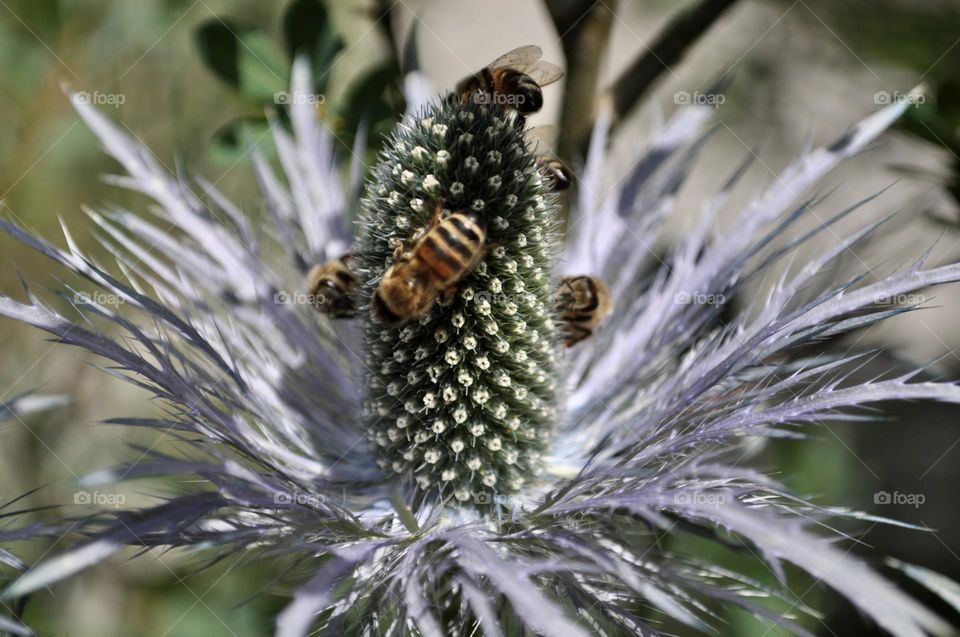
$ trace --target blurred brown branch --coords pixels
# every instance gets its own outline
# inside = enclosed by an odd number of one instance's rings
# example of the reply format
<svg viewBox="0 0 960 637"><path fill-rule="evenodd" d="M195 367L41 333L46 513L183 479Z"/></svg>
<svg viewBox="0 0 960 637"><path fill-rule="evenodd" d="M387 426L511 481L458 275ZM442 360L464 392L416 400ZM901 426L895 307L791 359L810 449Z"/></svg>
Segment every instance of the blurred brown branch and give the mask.
<svg viewBox="0 0 960 637"><path fill-rule="evenodd" d="M615 8L594 0L547 0L546 4L559 34L566 59L566 85L561 108L560 127L561 133L558 143L557 153L567 163L581 151L592 129L600 63L608 42Z"/></svg>
<svg viewBox="0 0 960 637"><path fill-rule="evenodd" d="M685 53L737 0L704 0L696 6L676 16L660 33L655 42L628 67L615 82L611 90L616 118L621 119L631 111L662 72L677 64Z"/></svg>

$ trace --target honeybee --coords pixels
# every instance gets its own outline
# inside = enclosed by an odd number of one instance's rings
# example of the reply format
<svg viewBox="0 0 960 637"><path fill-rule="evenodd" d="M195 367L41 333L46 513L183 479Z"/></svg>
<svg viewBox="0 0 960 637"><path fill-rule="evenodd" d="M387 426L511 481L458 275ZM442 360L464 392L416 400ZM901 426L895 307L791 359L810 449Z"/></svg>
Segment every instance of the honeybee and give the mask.
<svg viewBox="0 0 960 637"><path fill-rule="evenodd" d="M541 157L537 159L537 163L542 173L546 175L550 189L555 192L566 190L570 185L572 181L572 176L569 170L564 163L557 159Z"/></svg>
<svg viewBox="0 0 960 637"><path fill-rule="evenodd" d="M514 110L524 115L539 111L543 103L542 87L549 85L562 77L563 71L555 65L539 60L542 56L542 49L535 45L527 45L515 49L501 56L476 73L463 79L456 85L455 94L460 97L464 105L472 99Z"/></svg>
<svg viewBox="0 0 960 637"><path fill-rule="evenodd" d="M563 277L560 282L556 297L556 308L560 318L564 323L566 335L565 344L568 348L591 336L606 316L613 310L614 304L608 288L599 278L584 275Z"/></svg>
<svg viewBox="0 0 960 637"><path fill-rule="evenodd" d="M535 155L537 166L541 173L545 175L550 189L555 192L566 190L572 184L572 173L562 161L556 158L552 154L548 140L556 137L557 133L556 127L552 125L542 125L525 130L524 138L530 151Z"/></svg>
<svg viewBox="0 0 960 637"><path fill-rule="evenodd" d="M486 230L473 212L462 210L455 212L445 219L440 220L441 207L438 203L432 221L411 250L404 253L402 247L398 248L397 261L387 269L371 301L371 312L375 321L392 326L399 326L426 313L439 297L449 295L457 282L472 270L485 254Z"/></svg>
<svg viewBox="0 0 960 637"><path fill-rule="evenodd" d="M313 300L314 308L319 312L335 318L350 318L356 314L356 306L352 295L359 282L357 278L349 268L348 263L353 257L348 253L339 259L314 266L309 273L307 279L307 289Z"/></svg>

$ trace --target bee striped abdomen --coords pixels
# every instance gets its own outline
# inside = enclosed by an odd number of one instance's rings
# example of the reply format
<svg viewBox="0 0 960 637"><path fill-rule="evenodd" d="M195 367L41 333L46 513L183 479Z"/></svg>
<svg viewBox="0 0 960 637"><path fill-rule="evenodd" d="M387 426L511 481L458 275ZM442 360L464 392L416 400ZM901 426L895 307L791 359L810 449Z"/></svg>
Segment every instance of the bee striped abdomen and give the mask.
<svg viewBox="0 0 960 637"><path fill-rule="evenodd" d="M462 213L455 213L439 224L427 234L416 255L435 273L437 280L442 282L441 287L445 287L455 282L471 269L481 255L485 236L485 232L473 218Z"/></svg>

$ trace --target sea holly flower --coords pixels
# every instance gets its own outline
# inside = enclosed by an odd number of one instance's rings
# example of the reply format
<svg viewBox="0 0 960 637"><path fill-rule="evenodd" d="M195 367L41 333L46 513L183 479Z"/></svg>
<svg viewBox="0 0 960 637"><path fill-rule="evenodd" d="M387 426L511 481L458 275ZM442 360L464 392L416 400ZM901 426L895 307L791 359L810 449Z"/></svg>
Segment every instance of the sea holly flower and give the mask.
<svg viewBox="0 0 960 637"><path fill-rule="evenodd" d="M4 229L124 303L104 304L97 295L74 296L85 322L72 322L33 294L24 302L0 296L0 311L110 361L112 371L155 393L167 407L158 418L116 418L117 425L152 428L179 441L180 456L157 451L87 476L83 484L186 475L192 491L171 493L157 506L54 519L0 530L0 543L57 536L56 551L15 579L1 596L7 603L106 560L122 548L195 548L197 555L257 557L275 565L293 598L277 619L277 634L424 635L670 634L682 623L707 633L724 607L739 608L801 635L816 612L791 595L785 562L805 570L893 635L949 633L949 625L839 543L830 522L863 515L809 502L731 454L746 437L792 435L795 428L873 402L917 398L960 403L960 388L910 374L860 381L853 375L862 355L794 356L801 346L914 309L877 305L877 300L960 279L960 264L928 268L922 254L911 267L872 282L860 277L826 283L843 253L883 228L871 222L782 274L766 297L722 324L716 320L729 298L857 209L825 213L825 202L796 200L840 162L864 148L901 114L907 103L893 104L862 121L826 147L806 152L725 227L715 217L749 165L749 156L705 209L703 221L672 250L664 267L639 247L656 239L703 142L713 108L698 104L682 107L655 137L643 157L609 193L602 190L610 114L600 112L564 248L553 252L555 203L544 191L528 148L498 112L434 101L407 116L373 169L356 228L333 152L335 145L308 105L291 104L292 136L279 124L273 130L283 175L254 158L265 207L262 232L214 185L170 175L134 140L89 105L74 102L83 118L127 173L113 181L152 198L151 217L116 208L90 213L117 259L117 272L81 254L68 232L64 249L5 220ZM393 258L393 239L409 244L441 203L447 210L470 209L486 222L492 245L476 271L423 317L389 329L368 318L332 322L297 300L310 266L341 257L356 240L363 313ZM595 274L606 280L618 306L594 338L568 350L560 348L549 312L553 286L560 275ZM764 582L718 564L678 540L690 533L722 546L747 549L773 573ZM926 569L891 563L951 601L951 584ZM308 91L310 72L298 61L292 91ZM794 223L812 213L823 220L811 232L794 232Z"/></svg>

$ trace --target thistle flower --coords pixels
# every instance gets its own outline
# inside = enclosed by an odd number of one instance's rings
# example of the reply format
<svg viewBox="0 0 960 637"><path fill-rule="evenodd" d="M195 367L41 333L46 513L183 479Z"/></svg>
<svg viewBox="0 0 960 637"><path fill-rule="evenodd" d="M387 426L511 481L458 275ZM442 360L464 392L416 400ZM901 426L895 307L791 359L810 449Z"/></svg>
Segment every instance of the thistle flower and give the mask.
<svg viewBox="0 0 960 637"><path fill-rule="evenodd" d="M411 245L439 209L465 210L483 220L486 250L482 260L457 287L451 298L400 329L369 319L366 326L367 414L372 443L379 449L380 467L417 480L418 490L481 504L492 502L494 494L514 493L533 475L551 434L555 413L555 335L550 277L557 206L519 129L508 115L474 102L431 105L411 121L401 124L373 172L360 224L364 231L354 251L367 286L364 297L372 298L398 245Z"/></svg>
<svg viewBox="0 0 960 637"><path fill-rule="evenodd" d="M790 357L800 346L914 309L881 307L875 301L960 278L960 265L926 268L923 261L871 284L863 277L822 283L841 254L882 227L872 222L781 277L764 301L717 327L721 303L688 302L699 297L726 299L855 209L840 211L805 234L791 235L793 224L822 202L795 200L835 166L876 138L907 106L903 101L876 113L828 146L805 153L724 229L707 238L718 210L749 164L746 160L708 206L701 224L672 250L668 266L656 271L624 236L656 238L703 141L712 108L694 105L679 110L628 176L608 195L600 195L610 115L602 113L593 138L566 247L551 268L555 202L545 195L528 150L495 113L434 103L404 121L373 171L360 218L357 254L368 299L392 258L392 239L411 240L433 212L428 202L441 198L446 209L483 208L495 247L452 297L402 328L319 320L306 304L289 303L311 264L339 257L353 242L331 140L307 106L292 104L293 137L277 124L273 131L284 173L282 181L261 157L253 160L266 207L262 236L228 198L202 179L197 186L165 173L148 152L91 107L77 103L81 115L128 174L113 180L154 199L155 221L122 209L89 212L117 259L122 278L80 253L66 230L66 250L5 221L5 230L125 302L111 306L96 296L79 297L85 324L72 323L32 294L26 304L2 296L0 311L111 361L130 381L157 394L168 406L163 417L111 421L175 436L186 450L176 457L152 450L129 464L91 474L85 484L189 474L192 490L138 511L101 512L0 531L0 542L68 534L75 544L33 566L7 588L1 599L18 598L102 561L124 547L193 547L219 558L243 554L272 561L293 589L293 599L277 620L277 635L463 634L514 635L661 634L678 622L706 632L722 607L737 607L800 634L808 634L796 616L816 613L789 594L783 561L804 569L895 635L947 634L950 626L831 539L831 520L862 517L861 513L815 505L729 454L747 436L789 436L795 427L877 401L921 398L960 403L959 387L905 376L858 382L852 374L863 356ZM619 308L593 340L558 356L548 303L557 274L600 274L609 284ZM769 585L660 540L682 530L760 555L780 582ZM949 585L921 568L906 572L950 600ZM292 90L305 92L310 72L298 61ZM483 302L477 298L498 289L520 297ZM480 504L474 495L484 488L505 496Z"/></svg>

